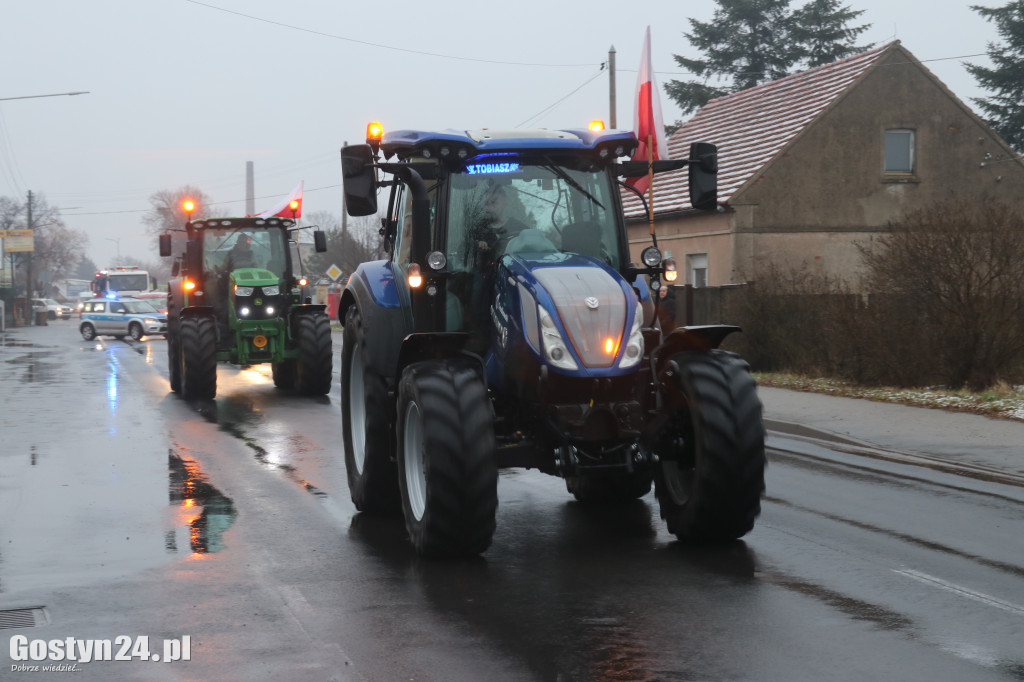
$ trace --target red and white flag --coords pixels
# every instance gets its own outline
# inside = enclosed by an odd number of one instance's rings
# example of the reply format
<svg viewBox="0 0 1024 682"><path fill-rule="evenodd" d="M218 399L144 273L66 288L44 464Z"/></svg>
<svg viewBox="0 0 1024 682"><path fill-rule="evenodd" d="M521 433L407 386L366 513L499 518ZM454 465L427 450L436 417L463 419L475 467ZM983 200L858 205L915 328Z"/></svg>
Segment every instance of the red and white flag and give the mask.
<svg viewBox="0 0 1024 682"><path fill-rule="evenodd" d="M288 197L271 208L257 214L255 217L274 217L297 218L301 217L303 185L305 181L300 181L299 185L294 189ZM295 202L294 209L291 202Z"/></svg>
<svg viewBox="0 0 1024 682"><path fill-rule="evenodd" d="M632 159L646 161L651 160L668 159L668 154L659 93L652 65L650 31L649 25L645 33L641 61L637 83L637 99L634 111L634 131L639 141L639 145ZM629 184L642 192L646 192L648 188L649 178L646 176L629 180Z"/></svg>

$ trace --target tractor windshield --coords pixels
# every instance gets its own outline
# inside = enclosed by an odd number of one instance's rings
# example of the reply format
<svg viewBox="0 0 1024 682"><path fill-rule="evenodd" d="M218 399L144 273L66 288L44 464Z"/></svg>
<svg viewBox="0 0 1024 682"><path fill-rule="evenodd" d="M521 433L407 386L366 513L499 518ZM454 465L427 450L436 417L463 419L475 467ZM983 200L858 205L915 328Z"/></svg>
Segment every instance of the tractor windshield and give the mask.
<svg viewBox="0 0 1024 682"><path fill-rule="evenodd" d="M547 157L525 159L516 155L472 160L463 172L451 175L447 244L449 266L458 272L479 268L481 259L492 261L506 253L575 253L593 257L618 270L623 263L615 220L614 188L605 170L582 170L559 164Z"/></svg>
<svg viewBox="0 0 1024 682"><path fill-rule="evenodd" d="M203 270L209 273L228 273L239 268L260 268L268 270L279 276L284 273L286 266L285 254L287 241L284 231L280 228L254 227L226 227L205 227L203 241Z"/></svg>

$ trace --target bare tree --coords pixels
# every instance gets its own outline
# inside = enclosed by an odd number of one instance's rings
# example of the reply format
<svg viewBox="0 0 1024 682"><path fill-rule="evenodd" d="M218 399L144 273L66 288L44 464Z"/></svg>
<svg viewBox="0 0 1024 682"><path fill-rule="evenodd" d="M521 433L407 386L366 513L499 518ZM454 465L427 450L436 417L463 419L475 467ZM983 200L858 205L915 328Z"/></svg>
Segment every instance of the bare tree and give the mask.
<svg viewBox="0 0 1024 682"><path fill-rule="evenodd" d="M186 199L192 200L196 206L192 215L193 219L217 216L223 214L213 209L210 198L203 192L195 187L186 185L176 190L161 190L151 195L149 199L152 209L142 216L142 221L153 234L158 235L164 233L183 229L189 218L183 206Z"/></svg>
<svg viewBox="0 0 1024 682"><path fill-rule="evenodd" d="M347 277L360 263L383 258L383 252L379 230L379 216L369 216L350 219L346 229L342 229L340 218L329 212L321 211L310 214L308 218L309 222L317 224L327 234L328 252L312 256L308 265L310 273L319 275L332 265L336 265Z"/></svg>
<svg viewBox="0 0 1024 682"><path fill-rule="evenodd" d="M64 222L58 207L50 206L44 195L32 193L32 225L28 224L28 200L22 201L0 196L0 229L33 229L34 235L32 255L22 254L16 260L16 282L26 275L30 257L34 290L46 291L50 281L70 276L74 273L88 243L88 237L83 231L71 229Z"/></svg>

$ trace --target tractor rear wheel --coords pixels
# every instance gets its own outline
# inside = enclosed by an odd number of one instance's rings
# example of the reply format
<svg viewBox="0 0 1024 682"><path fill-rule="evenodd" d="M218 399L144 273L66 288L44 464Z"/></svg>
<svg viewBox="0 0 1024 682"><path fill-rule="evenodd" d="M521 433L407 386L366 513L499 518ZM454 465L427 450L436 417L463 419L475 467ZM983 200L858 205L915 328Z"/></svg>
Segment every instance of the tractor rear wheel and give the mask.
<svg viewBox="0 0 1024 682"><path fill-rule="evenodd" d="M764 490L765 453L761 403L747 363L734 354L716 350L711 352L683 352L674 356L665 396L673 411L658 448L659 462L656 470L655 489L662 517L666 520L669 531L681 539L702 542L722 542L737 539L751 530L760 511L760 500Z"/></svg>
<svg viewBox="0 0 1024 682"><path fill-rule="evenodd" d="M418 554L434 556L459 556L479 554L490 545L494 534L497 503L497 472L492 414L484 383L474 367L460 361L418 362L406 368L399 386L398 408L399 478L406 529Z"/></svg>
<svg viewBox="0 0 1024 682"><path fill-rule="evenodd" d="M401 508L396 466L392 456L392 442L390 437L392 406L388 398L388 390L385 380L368 366L370 352L361 315L357 307L353 305L346 311L343 337L341 386L343 438L345 449L345 462L351 498L356 508L362 512L395 513Z"/></svg>
<svg viewBox="0 0 1024 682"><path fill-rule="evenodd" d="M214 319L209 316L197 316L181 319L180 324L182 397L187 400L209 400L215 397L217 384L216 347L216 331Z"/></svg>
<svg viewBox="0 0 1024 682"><path fill-rule="evenodd" d="M330 322L326 314L318 313L297 316L296 332L299 356L295 365L295 383L299 393L310 395L326 395L330 391L332 371L332 347Z"/></svg>

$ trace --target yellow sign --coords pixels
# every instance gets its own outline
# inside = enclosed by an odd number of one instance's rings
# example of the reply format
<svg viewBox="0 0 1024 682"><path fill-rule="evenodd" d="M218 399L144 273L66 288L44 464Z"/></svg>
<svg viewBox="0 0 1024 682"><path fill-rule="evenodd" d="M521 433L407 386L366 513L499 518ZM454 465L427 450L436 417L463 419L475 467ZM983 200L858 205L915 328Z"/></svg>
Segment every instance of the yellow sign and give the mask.
<svg viewBox="0 0 1024 682"><path fill-rule="evenodd" d="M33 230L27 229L8 229L6 230L0 230L0 239L3 239L3 252L34 252Z"/></svg>
<svg viewBox="0 0 1024 682"><path fill-rule="evenodd" d="M337 267L337 266L332 264L327 270L326 273L333 281L337 281L342 274L342 270Z"/></svg>

